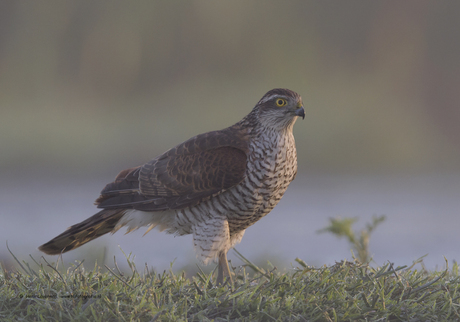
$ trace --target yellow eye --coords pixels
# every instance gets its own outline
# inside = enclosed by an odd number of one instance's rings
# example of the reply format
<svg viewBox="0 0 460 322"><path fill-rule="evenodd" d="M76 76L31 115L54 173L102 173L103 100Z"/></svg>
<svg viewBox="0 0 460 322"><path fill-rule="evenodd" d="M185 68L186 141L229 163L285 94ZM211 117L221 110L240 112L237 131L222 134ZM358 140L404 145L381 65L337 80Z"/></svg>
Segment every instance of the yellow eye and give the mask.
<svg viewBox="0 0 460 322"><path fill-rule="evenodd" d="M278 99L276 100L276 104L278 107L282 107L286 105L287 105L287 101L284 99Z"/></svg>

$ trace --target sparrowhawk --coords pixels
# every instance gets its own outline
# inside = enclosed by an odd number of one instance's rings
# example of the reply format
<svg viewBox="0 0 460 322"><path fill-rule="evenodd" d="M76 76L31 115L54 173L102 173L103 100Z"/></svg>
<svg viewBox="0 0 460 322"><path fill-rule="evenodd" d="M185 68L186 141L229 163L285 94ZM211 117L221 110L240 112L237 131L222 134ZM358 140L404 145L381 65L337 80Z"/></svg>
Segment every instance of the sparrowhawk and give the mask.
<svg viewBox="0 0 460 322"><path fill-rule="evenodd" d="M94 204L102 210L84 221L70 227L60 235L38 248L45 253L52 255L67 252L109 232L113 233L126 225L128 232L144 226L148 227L147 232L156 227L169 233L179 235L192 234L197 257L205 264L214 259L219 261L217 282L222 284L226 275L231 280L227 259L227 251L240 242L246 229L271 211L280 200L297 172L297 158L293 130L293 126L298 117L305 117L302 99L297 93L287 89L273 89L264 95L248 115L235 124L227 128L198 135L176 146L143 165L121 171L112 183L107 184Z"/></svg>

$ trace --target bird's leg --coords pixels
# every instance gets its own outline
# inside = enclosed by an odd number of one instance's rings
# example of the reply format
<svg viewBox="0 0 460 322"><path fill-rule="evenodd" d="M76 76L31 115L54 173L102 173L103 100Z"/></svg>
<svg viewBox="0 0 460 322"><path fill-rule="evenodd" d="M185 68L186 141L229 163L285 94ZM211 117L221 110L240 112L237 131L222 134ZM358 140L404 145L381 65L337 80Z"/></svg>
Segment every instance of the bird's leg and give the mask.
<svg viewBox="0 0 460 322"><path fill-rule="evenodd" d="M223 251L219 253L219 264L218 269L217 284L219 285L223 285L224 281L224 276L228 276L229 281L232 286L232 279L230 271L228 264L227 255L227 251Z"/></svg>

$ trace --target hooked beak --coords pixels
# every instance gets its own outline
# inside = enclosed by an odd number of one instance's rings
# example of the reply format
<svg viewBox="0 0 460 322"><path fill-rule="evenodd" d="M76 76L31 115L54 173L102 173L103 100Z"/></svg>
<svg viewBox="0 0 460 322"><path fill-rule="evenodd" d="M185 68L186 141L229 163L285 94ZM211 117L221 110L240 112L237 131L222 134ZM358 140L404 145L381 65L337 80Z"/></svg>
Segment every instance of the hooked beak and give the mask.
<svg viewBox="0 0 460 322"><path fill-rule="evenodd" d="M303 106L301 106L301 107L295 110L295 115L300 116L298 117L302 117L303 120L305 117L305 111Z"/></svg>

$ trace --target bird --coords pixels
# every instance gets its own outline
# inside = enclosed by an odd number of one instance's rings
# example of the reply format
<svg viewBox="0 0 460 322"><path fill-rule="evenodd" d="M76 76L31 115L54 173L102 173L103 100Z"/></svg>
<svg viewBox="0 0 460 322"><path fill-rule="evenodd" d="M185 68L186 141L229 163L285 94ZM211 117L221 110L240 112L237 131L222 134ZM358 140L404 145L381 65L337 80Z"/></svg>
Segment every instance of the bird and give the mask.
<svg viewBox="0 0 460 322"><path fill-rule="evenodd" d="M277 205L297 173L297 155L293 131L294 124L299 117L305 118L305 111L300 94L288 89L276 88L267 92L243 119L230 127L197 135L165 152L143 165L121 171L112 182L106 185L95 202L100 211L91 217L68 228L61 234L39 247L40 251L50 255L58 255L74 249L109 232L114 233L126 225L128 233L145 226L148 232L155 227L162 231L179 236L193 234L194 248L198 259L206 265L211 261L218 261L217 284L222 285L226 277L231 284L232 279L227 259L227 252L241 241L246 229L266 215Z"/></svg>

